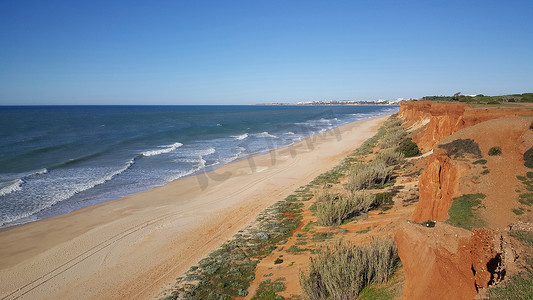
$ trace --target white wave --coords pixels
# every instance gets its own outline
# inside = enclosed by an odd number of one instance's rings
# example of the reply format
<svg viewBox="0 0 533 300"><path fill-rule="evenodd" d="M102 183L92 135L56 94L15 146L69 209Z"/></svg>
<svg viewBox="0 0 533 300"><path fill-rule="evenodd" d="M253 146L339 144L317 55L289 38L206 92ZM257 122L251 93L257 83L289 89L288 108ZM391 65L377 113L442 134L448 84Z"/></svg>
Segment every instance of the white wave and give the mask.
<svg viewBox="0 0 533 300"><path fill-rule="evenodd" d="M219 123L217 123L218 128L219 127L222 127L223 125Z"/></svg>
<svg viewBox="0 0 533 300"><path fill-rule="evenodd" d="M258 136L263 137L278 138L277 136L272 135L265 131L266 132L263 132L259 134L258 135Z"/></svg>
<svg viewBox="0 0 533 300"><path fill-rule="evenodd" d="M17 179L13 181L12 181L6 185L1 188L0 189L0 196L3 196L9 194L13 192L19 191L22 189L21 185L25 182L21 179Z"/></svg>
<svg viewBox="0 0 533 300"><path fill-rule="evenodd" d="M58 198L61 200L56 201L54 204L60 201L65 200L71 197L76 194L87 190L93 188L106 182L110 180L116 176L124 172L128 169L135 163L135 159L131 159L121 168L112 172L111 172L104 176L91 181L76 185L75 184L76 188L67 192L62 194L62 197Z"/></svg>
<svg viewBox="0 0 533 300"><path fill-rule="evenodd" d="M293 135L296 133L292 132L288 132L284 134L288 135Z"/></svg>
<svg viewBox="0 0 533 300"><path fill-rule="evenodd" d="M244 133L244 134L236 136L231 136L236 140L243 140L247 138L248 137L248 133Z"/></svg>
<svg viewBox="0 0 533 300"><path fill-rule="evenodd" d="M166 153L168 153L175 150L183 145L182 143L176 142L177 143L175 143L171 145L158 146L163 149L161 149L148 151L143 152L142 155L146 157L158 155Z"/></svg>
<svg viewBox="0 0 533 300"><path fill-rule="evenodd" d="M37 207L29 211L14 216L8 217L0 221L0 226L10 223L15 222L18 220L29 217L41 211L50 207L59 202L66 200L79 193L87 190L102 184L110 180L116 176L122 173L131 167L135 163L135 159L131 159L121 168L117 170L111 172L100 178L96 178L95 180L91 181L85 181L82 183L75 183L71 185L72 189L62 192L50 200L43 202Z"/></svg>
<svg viewBox="0 0 533 300"><path fill-rule="evenodd" d="M206 156L212 154L213 154L217 151L215 149L211 147L211 148L206 149L202 150L199 150L194 153L195 155Z"/></svg>
<svg viewBox="0 0 533 300"><path fill-rule="evenodd" d="M242 152L246 150L246 148L242 147L238 146L240 147L235 147L234 149L238 151Z"/></svg>
<svg viewBox="0 0 533 300"><path fill-rule="evenodd" d="M46 174L48 173L48 170L45 168L38 170L30 174L25 176L26 177L36 176Z"/></svg>

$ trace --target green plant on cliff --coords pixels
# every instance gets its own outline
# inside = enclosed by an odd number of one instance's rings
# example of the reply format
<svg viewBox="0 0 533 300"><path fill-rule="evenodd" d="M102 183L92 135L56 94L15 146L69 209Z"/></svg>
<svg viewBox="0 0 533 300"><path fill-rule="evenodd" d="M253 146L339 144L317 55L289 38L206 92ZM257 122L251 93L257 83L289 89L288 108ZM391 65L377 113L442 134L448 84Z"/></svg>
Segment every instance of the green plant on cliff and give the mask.
<svg viewBox="0 0 533 300"><path fill-rule="evenodd" d="M526 247L526 251L522 254L523 258L522 272L512 277L505 283L501 286L496 287L489 290L489 299L533 299L533 233L528 231L514 230L509 231L509 235L517 239Z"/></svg>
<svg viewBox="0 0 533 300"><path fill-rule="evenodd" d="M406 157L412 157L416 156L421 155L421 152L418 146L415 142L413 142L411 138L405 138L400 144L398 148L398 151L404 155Z"/></svg>
<svg viewBox="0 0 533 300"><path fill-rule="evenodd" d="M524 165L529 168L533 168L533 147L532 147L524 153L524 161L525 161Z"/></svg>
<svg viewBox="0 0 533 300"><path fill-rule="evenodd" d="M448 213L450 217L446 222L453 226L463 228L469 230L473 228L479 228L485 226L484 221L479 218L475 213L475 210L480 207L482 202L481 200L485 198L485 194L468 194L460 196L454 199Z"/></svg>
<svg viewBox="0 0 533 300"><path fill-rule="evenodd" d="M352 299L356 297L363 288L371 283L379 283L387 281L389 277L393 272L398 260L397 249L394 240L389 238L382 238L378 239L373 239L369 245L356 245L340 240L319 250L317 256L310 259L309 267L307 271L300 271L299 277L300 285L304 294L311 300L326 299Z"/></svg>
<svg viewBox="0 0 533 300"><path fill-rule="evenodd" d="M488 155L491 156L498 156L502 154L502 150L501 147L497 146L493 146L495 147L490 148L488 152Z"/></svg>
<svg viewBox="0 0 533 300"><path fill-rule="evenodd" d="M475 143L473 139L458 139L446 144L437 145L438 147L446 150L448 156L461 157L465 154L471 154L478 157L481 157L481 152L477 143Z"/></svg>

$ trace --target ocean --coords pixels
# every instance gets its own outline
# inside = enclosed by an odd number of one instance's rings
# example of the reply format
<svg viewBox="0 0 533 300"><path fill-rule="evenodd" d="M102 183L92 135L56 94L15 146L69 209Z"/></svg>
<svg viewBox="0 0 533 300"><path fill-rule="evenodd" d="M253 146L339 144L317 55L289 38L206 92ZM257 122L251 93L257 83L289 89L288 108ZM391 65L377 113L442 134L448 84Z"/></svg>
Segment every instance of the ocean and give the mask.
<svg viewBox="0 0 533 300"><path fill-rule="evenodd" d="M304 138L350 122L397 111L398 106L27 106L21 107L5 106L0 108L0 226L7 227L69 212L79 208L114 199L162 185L179 178L207 171L228 163L300 141Z"/></svg>

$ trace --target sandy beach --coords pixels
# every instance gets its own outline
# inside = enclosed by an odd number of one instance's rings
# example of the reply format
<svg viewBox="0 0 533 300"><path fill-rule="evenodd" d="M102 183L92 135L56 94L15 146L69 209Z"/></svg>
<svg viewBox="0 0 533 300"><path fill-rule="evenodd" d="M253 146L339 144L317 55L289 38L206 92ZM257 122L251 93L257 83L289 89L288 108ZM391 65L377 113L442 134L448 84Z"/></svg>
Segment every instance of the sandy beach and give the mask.
<svg viewBox="0 0 533 300"><path fill-rule="evenodd" d="M213 171L177 180L163 186L112 201L80 209L71 213L38 221L0 232L0 299L146 299L155 297L158 293L199 260L254 219L258 213L337 164L350 152L375 133L378 127L388 116L380 116L347 124L320 135L316 135L293 145L225 165Z"/></svg>

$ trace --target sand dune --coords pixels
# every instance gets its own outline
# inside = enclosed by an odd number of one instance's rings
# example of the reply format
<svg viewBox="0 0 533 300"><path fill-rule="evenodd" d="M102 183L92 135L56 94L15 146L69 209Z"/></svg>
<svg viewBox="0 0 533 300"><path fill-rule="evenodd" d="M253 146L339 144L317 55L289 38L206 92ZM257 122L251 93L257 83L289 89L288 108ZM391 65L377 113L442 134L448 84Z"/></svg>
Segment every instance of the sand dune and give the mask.
<svg viewBox="0 0 533 300"><path fill-rule="evenodd" d="M211 172L180 179L163 186L112 201L84 208L68 214L39 221L5 231L0 234L0 299L142 299L151 298L204 256L250 222L261 211L334 166L351 151L376 132L378 126L389 116L381 116L344 125L329 132L306 139L294 145L226 165Z"/></svg>

